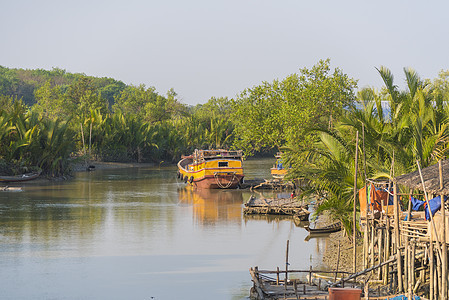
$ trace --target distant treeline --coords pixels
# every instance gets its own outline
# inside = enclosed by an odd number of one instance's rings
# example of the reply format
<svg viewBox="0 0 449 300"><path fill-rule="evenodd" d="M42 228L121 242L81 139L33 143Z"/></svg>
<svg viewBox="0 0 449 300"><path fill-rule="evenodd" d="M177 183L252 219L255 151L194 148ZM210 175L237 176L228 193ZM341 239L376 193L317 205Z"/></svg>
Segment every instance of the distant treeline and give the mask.
<svg viewBox="0 0 449 300"><path fill-rule="evenodd" d="M154 87L126 85L122 82L109 78L98 78L81 74L73 74L60 69L47 70L28 70L0 67L0 174L8 174L21 173L32 168L41 168L45 173L56 176L69 172L71 162L75 159L130 162L159 161L176 162L182 154L188 154L196 148L232 148L234 125L230 116L231 101L226 98L211 98L205 105L188 106L180 102L175 91L171 89L164 95L159 95Z"/></svg>
<svg viewBox="0 0 449 300"><path fill-rule="evenodd" d="M78 73L69 73L62 69L56 68L49 70L38 69L30 70L7 68L0 65L0 91L2 95L11 96L21 99L26 105L31 106L37 102L34 92L48 82L51 87L58 86L64 91L72 84L82 78L89 78L99 94L112 105L114 102L114 98L127 86L123 82L110 78L103 77L103 78L88 76Z"/></svg>

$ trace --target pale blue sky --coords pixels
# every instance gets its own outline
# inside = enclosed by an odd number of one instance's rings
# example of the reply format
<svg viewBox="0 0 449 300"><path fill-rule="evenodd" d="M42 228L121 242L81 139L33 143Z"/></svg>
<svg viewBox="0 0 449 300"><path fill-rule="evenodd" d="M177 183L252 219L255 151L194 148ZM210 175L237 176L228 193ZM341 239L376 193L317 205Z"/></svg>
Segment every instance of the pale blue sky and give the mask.
<svg viewBox="0 0 449 300"><path fill-rule="evenodd" d="M391 69L399 86L404 86L403 67L412 67L424 78L435 78L442 69L449 70L449 1L367 1L237 0L217 1L193 0L189 1L173 0L148 1L138 0L115 1L79 0L75 1L51 0L44 1L0 0L0 66L29 69L58 67L73 72L102 77L112 77L128 84L154 86L159 94L164 94L173 87L183 102L189 104L205 103L210 97L232 97L246 89L267 80L282 79L304 67L310 68L321 59L331 58L332 68L338 67L351 77L359 80L359 87L372 86L380 89L382 82L375 68L383 65Z"/></svg>

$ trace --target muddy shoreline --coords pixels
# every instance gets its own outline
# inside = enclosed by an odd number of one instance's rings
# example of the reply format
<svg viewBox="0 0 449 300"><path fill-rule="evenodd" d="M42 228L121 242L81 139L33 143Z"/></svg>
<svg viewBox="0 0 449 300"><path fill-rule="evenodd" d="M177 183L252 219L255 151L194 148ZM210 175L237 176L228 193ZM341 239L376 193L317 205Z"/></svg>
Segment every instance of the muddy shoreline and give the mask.
<svg viewBox="0 0 449 300"><path fill-rule="evenodd" d="M337 262L338 264L338 271L353 272L353 245L351 240L349 239L344 230L333 233L326 237L326 241L323 256L323 262L330 270L337 270ZM363 252L362 254L363 237L359 237L357 240L357 250L356 254L357 270L362 270L363 266ZM329 218L327 214L323 214L319 216L319 226L323 227L335 222ZM340 247L340 253L338 252Z"/></svg>

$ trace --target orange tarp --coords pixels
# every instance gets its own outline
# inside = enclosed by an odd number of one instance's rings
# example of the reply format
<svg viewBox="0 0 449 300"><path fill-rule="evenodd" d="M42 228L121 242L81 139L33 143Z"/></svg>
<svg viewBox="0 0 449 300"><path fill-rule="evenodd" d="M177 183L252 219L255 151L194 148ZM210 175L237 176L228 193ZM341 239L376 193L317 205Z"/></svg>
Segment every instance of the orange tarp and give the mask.
<svg viewBox="0 0 449 300"><path fill-rule="evenodd" d="M380 190L376 190L373 184L368 185L368 189L369 195L368 194L369 203L369 210L372 211L376 210L381 211L382 207L382 203L385 207L386 206L388 205L389 195L387 191ZM360 212L362 215L365 213L367 201L366 198L367 193L366 192L366 187L363 188L359 190Z"/></svg>

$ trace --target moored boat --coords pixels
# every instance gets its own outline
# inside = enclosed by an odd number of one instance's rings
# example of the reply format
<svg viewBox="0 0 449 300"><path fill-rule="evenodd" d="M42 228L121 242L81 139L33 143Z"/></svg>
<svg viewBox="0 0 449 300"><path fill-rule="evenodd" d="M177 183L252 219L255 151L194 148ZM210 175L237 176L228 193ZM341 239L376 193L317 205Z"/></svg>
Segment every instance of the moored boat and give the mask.
<svg viewBox="0 0 449 300"><path fill-rule="evenodd" d="M282 153L278 152L275 157L276 157L276 161L275 165L271 168L271 174L273 178L278 179L283 179L287 174L288 170L284 168L282 159L281 157Z"/></svg>
<svg viewBox="0 0 449 300"><path fill-rule="evenodd" d="M186 183L199 188L218 189L230 189L238 187L240 183L242 183L244 177L242 163L243 154L241 150L233 151L219 149L217 150L195 150L193 154L188 156L183 156L182 158L178 163L178 171L177 176Z"/></svg>
<svg viewBox="0 0 449 300"><path fill-rule="evenodd" d="M310 228L308 225L304 227L304 228L312 234L321 234L337 232L341 230L342 228L342 224L339 222L320 228Z"/></svg>
<svg viewBox="0 0 449 300"><path fill-rule="evenodd" d="M27 173L19 175L13 176L0 176L0 182L16 182L27 181L32 180L40 176L41 172L42 171L38 171L38 172Z"/></svg>

